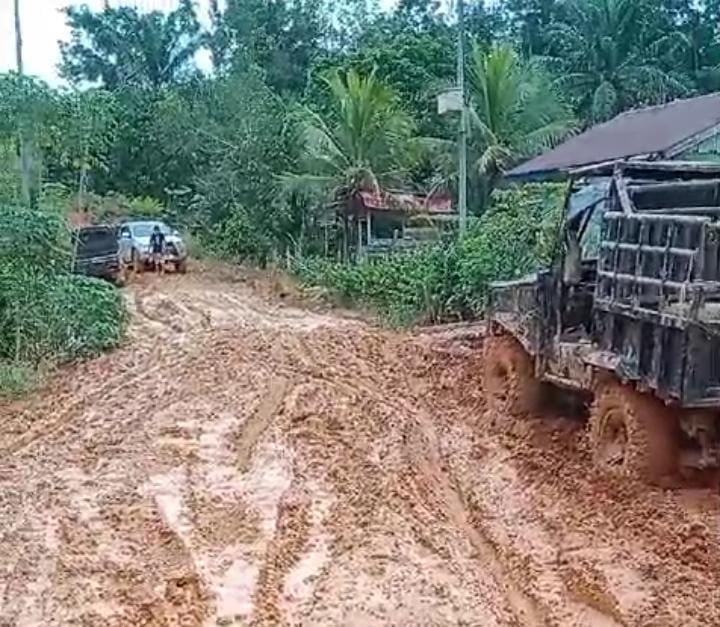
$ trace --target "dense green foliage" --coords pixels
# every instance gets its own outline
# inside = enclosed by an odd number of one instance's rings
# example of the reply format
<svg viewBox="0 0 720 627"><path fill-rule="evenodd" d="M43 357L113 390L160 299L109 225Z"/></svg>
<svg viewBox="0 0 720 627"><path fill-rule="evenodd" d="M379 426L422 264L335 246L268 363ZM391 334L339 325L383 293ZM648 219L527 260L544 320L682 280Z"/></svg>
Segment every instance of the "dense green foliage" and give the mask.
<svg viewBox="0 0 720 627"><path fill-rule="evenodd" d="M556 185L531 185L495 193L491 209L475 222L463 238L453 238L411 253L389 255L365 264L339 263L317 258L298 258L292 265L293 271L305 285L326 287L332 295L352 304L372 308L395 323L433 322L474 317L482 311L490 281L518 278L552 262L559 229L564 187Z"/></svg>
<svg viewBox="0 0 720 627"><path fill-rule="evenodd" d="M201 28L191 0L181 0L179 8L167 15L156 11L144 14L128 7L110 8L108 4L102 11L95 13L85 5L67 7L65 11L72 34L71 42L63 44L63 63L61 69L63 76L73 81L100 82L111 90L127 84L158 87L174 83L195 73L193 59L202 44Z"/></svg>
<svg viewBox="0 0 720 627"><path fill-rule="evenodd" d="M72 37L63 47L62 73L78 91L58 92L32 79L0 76L0 148L24 138L33 156L33 199L48 179L76 191L80 205L89 193L152 197L170 207L177 220L207 236L232 238L215 246L238 256L282 256L301 240L313 240L320 210L351 196L352 180L426 191L442 188L454 192L457 117L439 117L434 99L439 90L455 82L455 19L438 0L401 0L392 12L383 12L374 0L232 0L211 2L211 23L206 30L191 1L183 0L173 12L144 12L134 8L108 6L98 11L82 6L65 10ZM471 106L471 207L479 215L506 168L549 147L577 129L631 107L705 92L720 84L719 5L718 0L467 0L469 102ZM286 195L288 175L320 178ZM211 60L214 72L202 74L197 62L199 50ZM354 110L372 117L343 121ZM365 141L371 153L351 153ZM381 120L392 102L392 123ZM235 240L241 231L250 238L248 242ZM20 198L20 185L10 194Z"/></svg>
<svg viewBox="0 0 720 627"><path fill-rule="evenodd" d="M121 340L124 324L124 307L119 292L109 284L69 274L71 251L69 234L60 216L51 211L39 211L0 205L0 394L16 391L24 386L29 372L36 367L93 355L116 345Z"/></svg>
<svg viewBox="0 0 720 627"><path fill-rule="evenodd" d="M720 0L467 0L467 70L470 113L470 202L475 217L471 231L458 242L451 238L413 253L355 267L335 264L336 257L352 258L350 248L359 233L353 205L358 191L405 190L456 194L457 115L439 116L435 96L456 81L455 19L440 0L398 0L393 11L381 11L379 0L210 0L210 25L205 27L192 1L181 0L171 12L147 12L110 3L98 11L81 5L64 11L72 35L62 48L61 73L71 88L56 90L36 79L11 73L0 75L0 246L0 379L17 388L24 376L24 365L91 353L117 342L121 319L120 299L110 287L67 276L67 236L59 218L47 207L85 210L104 220L120 213L168 216L208 250L234 259L261 262L293 258L297 272L310 283L324 285L352 300L366 303L397 319L442 319L469 316L481 309L487 281L528 271L549 257L547 230L555 218L540 190L503 191L502 176L507 169L581 129L627 109L709 92L720 87ZM197 61L208 58L212 71Z"/></svg>

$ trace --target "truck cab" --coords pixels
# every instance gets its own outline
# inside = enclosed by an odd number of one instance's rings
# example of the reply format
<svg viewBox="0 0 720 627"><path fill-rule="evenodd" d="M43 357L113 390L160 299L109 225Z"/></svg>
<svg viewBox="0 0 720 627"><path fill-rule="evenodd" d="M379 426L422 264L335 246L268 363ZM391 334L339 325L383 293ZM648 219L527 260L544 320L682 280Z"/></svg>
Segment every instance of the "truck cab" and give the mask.
<svg viewBox="0 0 720 627"><path fill-rule="evenodd" d="M485 382L491 411L515 416L531 410L542 394L543 383L577 391L592 400L589 423L590 440L597 463L606 470L651 480L675 472L680 465L704 468L717 465L720 458L719 416L720 406L720 165L700 163L627 161L572 172L556 260L551 266L524 280L493 284L490 290Z"/></svg>

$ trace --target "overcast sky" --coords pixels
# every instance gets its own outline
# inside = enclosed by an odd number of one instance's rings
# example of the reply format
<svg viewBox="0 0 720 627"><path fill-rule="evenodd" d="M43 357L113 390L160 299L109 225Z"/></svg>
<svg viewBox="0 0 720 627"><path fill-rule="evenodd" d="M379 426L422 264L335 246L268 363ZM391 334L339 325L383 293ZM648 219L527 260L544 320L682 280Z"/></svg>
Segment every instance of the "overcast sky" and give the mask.
<svg viewBox="0 0 720 627"><path fill-rule="evenodd" d="M24 59L26 73L39 76L53 84L59 83L56 67L59 60L59 50L58 41L67 39L68 35L60 9L70 4L77 5L86 4L95 9L101 9L105 0L21 0L21 15L23 19ZM15 68L15 48L13 0L0 0L0 72ZM170 10L177 5L177 0L111 0L111 5L133 5L143 10ZM207 14L208 0L197 0L203 19ZM381 0L385 6L392 6L396 0Z"/></svg>

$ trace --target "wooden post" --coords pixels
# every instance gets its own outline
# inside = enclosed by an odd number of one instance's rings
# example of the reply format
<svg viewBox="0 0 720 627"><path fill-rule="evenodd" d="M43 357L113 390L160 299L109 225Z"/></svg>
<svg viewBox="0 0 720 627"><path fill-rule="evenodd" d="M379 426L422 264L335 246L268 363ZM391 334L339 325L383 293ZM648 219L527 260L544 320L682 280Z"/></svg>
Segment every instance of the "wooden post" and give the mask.
<svg viewBox="0 0 720 627"><path fill-rule="evenodd" d="M372 238L372 214L369 210L367 213L367 220L366 224L367 228L367 244L368 248L371 244Z"/></svg>
<svg viewBox="0 0 720 627"><path fill-rule="evenodd" d="M357 234L357 257L360 261L363 257L362 227L361 218L358 212L355 220L356 224Z"/></svg>

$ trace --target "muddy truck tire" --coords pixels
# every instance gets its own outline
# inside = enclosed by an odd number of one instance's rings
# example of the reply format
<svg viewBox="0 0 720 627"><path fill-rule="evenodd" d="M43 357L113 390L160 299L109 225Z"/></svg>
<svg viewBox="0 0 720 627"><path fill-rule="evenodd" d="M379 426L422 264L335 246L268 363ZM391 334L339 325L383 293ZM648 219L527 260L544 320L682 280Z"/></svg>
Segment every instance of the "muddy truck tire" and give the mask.
<svg viewBox="0 0 720 627"><path fill-rule="evenodd" d="M519 416L535 410L538 404L540 392L540 382L535 378L532 359L519 342L509 336L501 335L488 337L485 342L484 361L484 383L488 410L494 416Z"/></svg>
<svg viewBox="0 0 720 627"><path fill-rule="evenodd" d="M589 421L589 440L594 461L599 471L618 476L622 476L650 483L657 483L660 479L674 475L677 470L680 439L679 425L673 411L652 395L639 392L633 387L614 381L598 385Z"/></svg>

